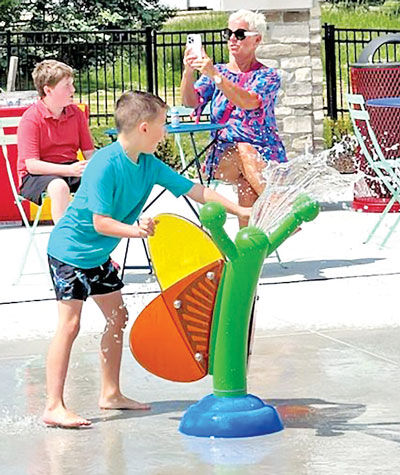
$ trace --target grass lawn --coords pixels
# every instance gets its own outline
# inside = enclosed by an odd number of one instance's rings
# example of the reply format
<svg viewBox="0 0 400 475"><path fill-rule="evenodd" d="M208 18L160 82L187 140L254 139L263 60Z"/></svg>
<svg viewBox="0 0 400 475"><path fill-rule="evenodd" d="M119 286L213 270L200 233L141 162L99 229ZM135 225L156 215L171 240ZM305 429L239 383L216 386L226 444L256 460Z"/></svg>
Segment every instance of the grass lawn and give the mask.
<svg viewBox="0 0 400 475"><path fill-rule="evenodd" d="M325 23L332 24L339 28L363 28L368 29L372 28L385 29L400 29L400 16L394 15L390 16L385 13L383 9L376 7L367 8L362 6L354 7L347 7L343 4L334 5L324 2L321 6L321 24ZM178 16L170 20L162 27L162 31L184 31L214 29L223 29L226 25L229 14L225 12L192 12L190 15Z"/></svg>
<svg viewBox="0 0 400 475"><path fill-rule="evenodd" d="M361 6L357 7L347 7L338 5L324 4L322 6L321 24L326 23L335 25L337 28L378 29L396 29L400 30L400 17L395 15L390 16L384 12L384 10L378 7L373 7L370 9Z"/></svg>
<svg viewBox="0 0 400 475"><path fill-rule="evenodd" d="M171 19L162 27L162 31L183 31L198 30L221 29L226 28L229 14L226 12L211 12L207 13L203 11L198 13L193 12L192 14L178 16Z"/></svg>

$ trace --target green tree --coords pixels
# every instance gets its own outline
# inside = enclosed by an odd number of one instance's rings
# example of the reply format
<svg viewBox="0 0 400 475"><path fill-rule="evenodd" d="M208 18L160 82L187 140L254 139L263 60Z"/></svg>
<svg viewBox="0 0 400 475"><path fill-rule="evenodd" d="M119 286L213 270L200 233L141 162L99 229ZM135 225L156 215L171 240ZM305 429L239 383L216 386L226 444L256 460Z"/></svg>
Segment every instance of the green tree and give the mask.
<svg viewBox="0 0 400 475"><path fill-rule="evenodd" d="M159 4L159 0L59 0L55 1L41 0L0 0L0 11L3 15L0 25L8 29L18 26L26 30L36 31L78 30L123 29L142 28L149 26L156 28L160 27L166 20L174 15L174 10ZM6 15L8 22L3 21Z"/></svg>
<svg viewBox="0 0 400 475"><path fill-rule="evenodd" d="M16 21L14 20L19 17L19 0L0 0L0 26L5 27Z"/></svg>

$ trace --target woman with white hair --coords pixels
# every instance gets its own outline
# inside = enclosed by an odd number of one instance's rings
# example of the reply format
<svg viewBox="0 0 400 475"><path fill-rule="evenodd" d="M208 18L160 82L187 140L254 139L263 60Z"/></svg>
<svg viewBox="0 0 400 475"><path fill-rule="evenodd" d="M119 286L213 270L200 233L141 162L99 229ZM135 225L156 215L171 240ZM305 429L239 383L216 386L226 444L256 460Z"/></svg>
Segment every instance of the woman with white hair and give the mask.
<svg viewBox="0 0 400 475"><path fill-rule="evenodd" d="M227 123L227 127L220 131L214 151L209 154L206 164L206 171L217 179L237 185L240 206L252 206L265 187L265 181L262 172L267 160L286 161L285 149L279 136L274 111L274 105L280 85L280 77L276 69L263 66L256 58L255 53L267 28L263 14L245 10L240 10L229 16L228 27L224 32L224 36L228 43L229 60L227 64L214 64L204 51L201 58L194 56L190 49L186 49L184 59L185 66L181 86L182 101L187 107L202 108L207 102L211 102L210 114L212 123ZM196 69L203 75L196 82L194 73Z"/></svg>

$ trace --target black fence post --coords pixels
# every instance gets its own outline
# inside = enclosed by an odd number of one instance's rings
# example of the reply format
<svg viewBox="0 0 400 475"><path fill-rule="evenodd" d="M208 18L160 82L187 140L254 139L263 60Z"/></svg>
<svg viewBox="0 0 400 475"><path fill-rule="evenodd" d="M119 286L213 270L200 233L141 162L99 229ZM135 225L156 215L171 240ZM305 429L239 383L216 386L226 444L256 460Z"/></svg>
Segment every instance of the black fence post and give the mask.
<svg viewBox="0 0 400 475"><path fill-rule="evenodd" d="M325 23L323 27L325 31L325 70L326 76L327 98L327 115L336 121L338 116L337 111L337 95L336 72L335 36L335 25L329 25Z"/></svg>
<svg viewBox="0 0 400 475"><path fill-rule="evenodd" d="M153 64L154 70L153 68L154 74L154 90L155 88L154 94L158 95L160 93L158 92L159 86L158 65L158 47L157 43L158 39L158 32L154 30L153 41ZM163 49L166 46L162 46ZM163 43L165 43L164 40Z"/></svg>
<svg viewBox="0 0 400 475"><path fill-rule="evenodd" d="M6 38L7 56L7 71L10 62L11 52L11 33L10 31L6 31Z"/></svg>
<svg viewBox="0 0 400 475"><path fill-rule="evenodd" d="M147 91L154 94L154 76L153 53L153 31L151 27L146 27L145 33L146 37L145 53L146 55L146 64L147 86Z"/></svg>

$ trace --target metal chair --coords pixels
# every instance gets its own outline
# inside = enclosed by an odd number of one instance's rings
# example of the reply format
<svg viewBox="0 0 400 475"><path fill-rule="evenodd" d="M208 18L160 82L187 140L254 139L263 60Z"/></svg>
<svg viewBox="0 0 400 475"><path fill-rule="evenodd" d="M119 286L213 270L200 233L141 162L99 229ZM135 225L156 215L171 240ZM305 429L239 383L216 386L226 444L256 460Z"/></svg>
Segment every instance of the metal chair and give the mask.
<svg viewBox="0 0 400 475"><path fill-rule="evenodd" d="M400 158L396 159L386 159L379 144L375 134L370 124L370 117L368 112L365 107L365 102L363 96L359 94L346 94L349 107L350 116L355 134L362 153L382 184L387 188L392 196L378 220L364 243L368 243L392 207L395 202L400 203ZM400 214L395 222L390 228L381 244L382 248L385 245L400 221ZM372 144L371 151L366 144L366 139ZM365 131L364 136L361 130Z"/></svg>
<svg viewBox="0 0 400 475"><path fill-rule="evenodd" d="M14 284L18 284L22 276L30 274L24 272L25 267L29 253L33 246L37 254L42 271L41 273L48 273L47 265L36 243L35 238L38 224L42 213L44 200L46 193L42 197L42 203L38 208L36 215L31 225L22 204L24 201L31 202L18 193L12 169L8 155L7 147L12 145L17 146L17 130L21 117L5 117L0 119L0 144L5 161L8 178L15 202L21 216L22 221L28 235L28 241L21 258L18 274ZM7 128L7 133L4 132Z"/></svg>

